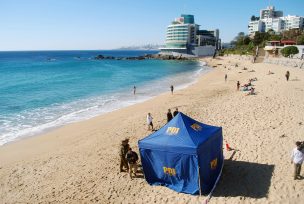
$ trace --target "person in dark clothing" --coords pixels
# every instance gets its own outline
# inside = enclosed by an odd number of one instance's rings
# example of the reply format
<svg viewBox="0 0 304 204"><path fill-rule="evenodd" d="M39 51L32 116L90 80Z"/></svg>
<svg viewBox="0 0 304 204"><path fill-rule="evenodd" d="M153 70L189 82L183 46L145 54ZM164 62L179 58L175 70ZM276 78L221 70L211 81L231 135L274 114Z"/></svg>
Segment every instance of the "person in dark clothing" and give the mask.
<svg viewBox="0 0 304 204"><path fill-rule="evenodd" d="M120 172L121 172L125 171L123 169L124 166L128 172L129 168L126 158L126 155L128 151L129 147L129 143L128 145L129 139L126 139L122 141L120 148L120 153L119 151L120 159Z"/></svg>
<svg viewBox="0 0 304 204"><path fill-rule="evenodd" d="M176 109L173 113L174 118L179 112L177 107Z"/></svg>
<svg viewBox="0 0 304 204"><path fill-rule="evenodd" d="M225 83L227 80L227 74L225 74Z"/></svg>
<svg viewBox="0 0 304 204"><path fill-rule="evenodd" d="M239 91L240 86L240 82L238 80L237 82L237 90Z"/></svg>
<svg viewBox="0 0 304 204"><path fill-rule="evenodd" d="M173 117L170 109L168 109L167 116L167 122L169 122Z"/></svg>
<svg viewBox="0 0 304 204"><path fill-rule="evenodd" d="M126 155L126 160L128 161L129 167L129 171L130 177L132 180L132 175L133 173L136 178L137 169L139 167L137 166L138 156L136 152L132 151L132 150L130 147Z"/></svg>
<svg viewBox="0 0 304 204"><path fill-rule="evenodd" d="M173 85L170 86L171 94L173 94L174 89Z"/></svg>
<svg viewBox="0 0 304 204"><path fill-rule="evenodd" d="M290 76L290 72L288 70L285 75L287 81L288 81Z"/></svg>

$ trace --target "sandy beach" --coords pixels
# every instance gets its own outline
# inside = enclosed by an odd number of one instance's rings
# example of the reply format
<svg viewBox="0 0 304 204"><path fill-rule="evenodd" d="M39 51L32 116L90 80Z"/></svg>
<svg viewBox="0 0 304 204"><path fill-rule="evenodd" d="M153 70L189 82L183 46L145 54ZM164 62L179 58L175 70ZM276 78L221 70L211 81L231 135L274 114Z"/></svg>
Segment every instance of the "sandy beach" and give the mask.
<svg viewBox="0 0 304 204"><path fill-rule="evenodd" d="M235 150L231 151L224 149L225 163L222 176L209 203L301 203L304 198L304 180L293 180L293 166L290 162L290 154L296 140L304 141L304 70L296 68L260 63L253 64L249 61L243 61L233 57L224 57L216 59L205 58L201 60L214 67L212 71L200 77L196 83L171 95L169 91L148 101L121 109L86 121L70 124L46 134L21 140L0 147L0 203L201 203L207 198L178 193L167 188L159 186L150 186L141 175L131 181L127 173L119 173L119 145L124 138L129 138L131 147L138 153L137 142L151 133L147 130L146 119L146 113L151 112L154 119L155 128L158 129L166 123L166 113L168 108L174 109L178 107L180 111L201 122L212 125L223 127L224 140ZM248 92L237 91L236 82L240 81L241 85L247 83L249 78L258 78L253 83L256 94L247 96ZM291 73L288 83L284 76L288 69ZM227 82L223 79L226 73L228 77ZM268 75L269 70L275 74Z"/></svg>

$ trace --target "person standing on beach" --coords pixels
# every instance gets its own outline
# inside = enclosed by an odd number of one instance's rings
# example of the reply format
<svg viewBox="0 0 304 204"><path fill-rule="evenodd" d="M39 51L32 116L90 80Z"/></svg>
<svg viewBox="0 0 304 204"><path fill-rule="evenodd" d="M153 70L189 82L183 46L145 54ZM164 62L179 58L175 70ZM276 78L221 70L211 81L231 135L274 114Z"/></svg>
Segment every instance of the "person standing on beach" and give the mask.
<svg viewBox="0 0 304 204"><path fill-rule="evenodd" d="M170 86L171 94L173 94L174 89L173 85Z"/></svg>
<svg viewBox="0 0 304 204"><path fill-rule="evenodd" d="M128 172L129 168L126 158L126 155L128 151L129 147L129 143L128 145L129 139L126 139L122 141L120 148L119 157L120 155L120 172L121 172L125 171L123 169L124 166Z"/></svg>
<svg viewBox="0 0 304 204"><path fill-rule="evenodd" d="M138 156L136 152L132 151L132 150L130 147L126 155L126 160L128 161L129 167L129 174L131 179L133 178L132 175L133 173L136 178L137 169L139 167L137 166Z"/></svg>
<svg viewBox="0 0 304 204"><path fill-rule="evenodd" d="M154 130L153 125L153 121L152 123L153 117L152 119L151 113L148 113L147 117L146 120L147 118L148 129L149 131L151 126L151 131L153 131Z"/></svg>
<svg viewBox="0 0 304 204"><path fill-rule="evenodd" d="M227 74L225 74L225 83L227 80Z"/></svg>
<svg viewBox="0 0 304 204"><path fill-rule="evenodd" d="M172 120L173 117L170 109L168 109L167 116L167 121L168 123L171 119Z"/></svg>
<svg viewBox="0 0 304 204"><path fill-rule="evenodd" d="M301 142L297 141L296 143L296 147L293 149L291 157L291 163L294 164L294 180L295 180L301 177L300 176L301 166L304 160L304 142Z"/></svg>
<svg viewBox="0 0 304 204"><path fill-rule="evenodd" d="M174 118L179 112L177 107L176 109L173 113Z"/></svg>
<svg viewBox="0 0 304 204"><path fill-rule="evenodd" d="M290 72L288 70L285 75L287 81L288 81L290 76Z"/></svg>
<svg viewBox="0 0 304 204"><path fill-rule="evenodd" d="M240 82L238 80L237 82L237 91L239 91L240 86Z"/></svg>
<svg viewBox="0 0 304 204"><path fill-rule="evenodd" d="M133 93L135 96L136 92L136 86L134 86L133 89Z"/></svg>

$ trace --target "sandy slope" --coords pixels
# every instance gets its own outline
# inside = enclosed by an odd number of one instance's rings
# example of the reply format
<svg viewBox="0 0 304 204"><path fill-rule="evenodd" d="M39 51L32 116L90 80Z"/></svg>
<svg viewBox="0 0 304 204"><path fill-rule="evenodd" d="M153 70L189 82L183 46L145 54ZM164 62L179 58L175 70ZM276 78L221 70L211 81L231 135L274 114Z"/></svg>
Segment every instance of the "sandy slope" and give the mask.
<svg viewBox="0 0 304 204"><path fill-rule="evenodd" d="M0 203L89 203L93 202L100 203L200 203L206 198L177 193L164 187L154 186L149 186L141 176L133 180L129 180L127 173L119 173L119 161L118 152L120 141L126 137L130 138L131 145L137 151L137 141L151 133L147 130L145 118L147 112L151 112L157 129L166 123L166 109L177 107L186 114L202 122L223 127L224 138L235 151L224 151L226 159L223 174L219 184L215 191L210 203L301 203L304 198L304 180L293 181L292 176L293 167L290 163L290 153L296 140L304 140L304 71L296 68L286 68L274 65L264 64L252 64L246 61L238 61L232 58L226 58L216 60L206 59L210 65L218 66L213 71L201 77L197 83L183 90L178 91L173 95L167 93L146 102L132 106L86 121L68 125L45 135L31 138L0 147ZM258 95L246 96L244 92L236 91L236 81L240 80L241 84L247 83L248 79L255 77L259 79L254 84ZM284 75L287 69L291 72L291 80L286 82ZM228 80L225 84L224 73L228 73ZM270 69L274 74L266 75ZM249 69L243 71L244 66ZM239 66L235 67L236 62Z"/></svg>

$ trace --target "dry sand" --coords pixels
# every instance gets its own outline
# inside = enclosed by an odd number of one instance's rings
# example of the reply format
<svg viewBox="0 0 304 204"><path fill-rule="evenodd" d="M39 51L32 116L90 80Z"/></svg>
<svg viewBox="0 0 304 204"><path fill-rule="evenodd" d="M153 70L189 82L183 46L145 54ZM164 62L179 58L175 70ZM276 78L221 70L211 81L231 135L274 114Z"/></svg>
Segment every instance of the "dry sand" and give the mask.
<svg viewBox="0 0 304 204"><path fill-rule="evenodd" d="M131 180L126 173L119 173L119 158L118 154L120 141L126 137L130 138L130 144L138 153L137 144L138 140L150 134L146 125L146 112L151 112L154 118L154 123L157 129L166 123L166 109L178 107L181 111L197 120L209 124L223 127L224 140L237 151L223 150L226 158L222 177L209 203L303 203L304 180L298 180L294 181L292 177L293 167L290 163L290 154L296 140L303 140L304 126L304 70L260 63L256 64L246 61L239 61L233 58L226 57L221 59L203 59L213 66L217 66L214 70L205 75L201 76L197 83L185 89L177 91L173 95L167 93L145 102L116 111L85 121L68 125L44 135L25 139L0 147L0 203L182 203L201 203L207 198L177 193L165 187L148 185L142 177ZM236 81L240 80L241 84L247 83L249 78L258 77L258 81L254 82L257 94L248 96L243 91L236 91ZM286 81L284 75L288 69L291 73L290 82ZM225 84L224 77L226 72L229 78ZM266 75L270 69L274 74ZM238 67L233 66L238 62Z"/></svg>

